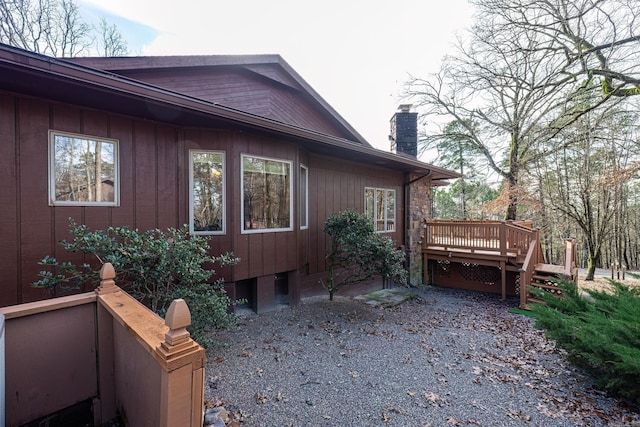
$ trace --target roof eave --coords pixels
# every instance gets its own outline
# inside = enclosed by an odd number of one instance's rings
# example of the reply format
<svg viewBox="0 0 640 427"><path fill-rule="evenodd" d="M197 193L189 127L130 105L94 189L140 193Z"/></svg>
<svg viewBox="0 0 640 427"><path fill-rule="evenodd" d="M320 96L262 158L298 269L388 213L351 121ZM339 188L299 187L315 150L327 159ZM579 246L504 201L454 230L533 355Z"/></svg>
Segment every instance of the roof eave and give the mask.
<svg viewBox="0 0 640 427"><path fill-rule="evenodd" d="M396 169L409 173L422 173L429 172L432 179L454 179L460 177L458 173L431 165L423 162L376 149L371 146L302 128L184 95L109 73L4 45L0 45L0 67L12 67L41 78L67 82L74 85L90 87L99 92L115 94L123 98L143 100L147 105L153 104L165 106L178 111L220 119L238 125L272 133L284 134L296 138L321 144L331 150L343 151L355 154L367 163Z"/></svg>
<svg viewBox="0 0 640 427"><path fill-rule="evenodd" d="M114 72L144 69L159 69L189 67L238 66L246 66L260 64L271 64L280 66L311 98L361 144L372 147L370 143L347 121L318 93L278 54L253 54L251 55L199 55L165 56L127 57L99 58L66 58L67 62L97 69L101 69L108 63L110 71Z"/></svg>

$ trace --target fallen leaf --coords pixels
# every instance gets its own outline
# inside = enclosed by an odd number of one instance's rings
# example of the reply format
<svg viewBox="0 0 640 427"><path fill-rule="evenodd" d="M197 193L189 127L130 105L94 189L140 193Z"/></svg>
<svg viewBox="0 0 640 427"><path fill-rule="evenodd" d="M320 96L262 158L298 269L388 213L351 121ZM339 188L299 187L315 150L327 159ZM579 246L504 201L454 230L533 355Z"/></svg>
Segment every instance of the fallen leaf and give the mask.
<svg viewBox="0 0 640 427"><path fill-rule="evenodd" d="M556 411L553 411L548 408L544 405L542 404L538 404L537 406L537 410L541 413L552 418L555 418L560 417L560 413Z"/></svg>
<svg viewBox="0 0 640 427"><path fill-rule="evenodd" d="M447 423L453 425L457 426L461 425L461 422L452 416L451 416L447 418Z"/></svg>
<svg viewBox="0 0 640 427"><path fill-rule="evenodd" d="M525 414L520 411L512 411L514 410L507 412L507 416L513 419L526 421L530 421L531 420L531 416L527 414Z"/></svg>
<svg viewBox="0 0 640 427"><path fill-rule="evenodd" d="M430 391L426 391L424 395L425 398L431 405L436 406L440 406L440 397L435 393Z"/></svg>
<svg viewBox="0 0 640 427"><path fill-rule="evenodd" d="M264 404L268 399L268 398L265 394L258 392L257 391L255 395L256 403L260 404Z"/></svg>

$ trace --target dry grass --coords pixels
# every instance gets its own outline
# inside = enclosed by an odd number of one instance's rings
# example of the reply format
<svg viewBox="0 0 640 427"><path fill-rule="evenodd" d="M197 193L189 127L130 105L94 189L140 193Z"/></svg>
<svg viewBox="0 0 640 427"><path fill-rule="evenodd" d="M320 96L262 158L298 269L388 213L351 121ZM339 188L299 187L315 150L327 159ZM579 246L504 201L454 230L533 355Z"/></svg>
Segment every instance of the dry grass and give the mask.
<svg viewBox="0 0 640 427"><path fill-rule="evenodd" d="M596 276L594 281L584 281L585 275L580 275L578 283L579 287L583 289L591 289L601 291L606 291L611 289L611 285L610 282L611 276ZM626 273L624 281L622 279L622 275L620 280L615 280L625 285L631 287L640 287L640 279L637 279L627 274Z"/></svg>

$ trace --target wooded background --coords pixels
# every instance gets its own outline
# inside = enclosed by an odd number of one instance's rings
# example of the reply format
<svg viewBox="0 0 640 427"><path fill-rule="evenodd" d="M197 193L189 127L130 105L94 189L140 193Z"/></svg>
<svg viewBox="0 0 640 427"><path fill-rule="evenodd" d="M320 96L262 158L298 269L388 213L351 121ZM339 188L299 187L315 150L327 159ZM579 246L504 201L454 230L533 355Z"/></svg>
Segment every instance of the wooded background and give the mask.
<svg viewBox="0 0 640 427"><path fill-rule="evenodd" d="M615 263L634 269L640 268L638 227L640 219L638 170L640 166L638 126L640 91L640 2L632 0L551 0L542 2L531 0L471 0L476 9L475 24L459 37L456 47L442 62L441 72L423 78L413 77L407 82L406 93L422 115L422 152L435 153L435 163L461 172L466 176L447 188L438 190L434 198L434 217L468 219L496 218L511 219L532 219L542 232L542 242L547 262L561 262L563 239L572 236L578 237L580 267L588 267L591 275L596 267L608 268Z"/></svg>

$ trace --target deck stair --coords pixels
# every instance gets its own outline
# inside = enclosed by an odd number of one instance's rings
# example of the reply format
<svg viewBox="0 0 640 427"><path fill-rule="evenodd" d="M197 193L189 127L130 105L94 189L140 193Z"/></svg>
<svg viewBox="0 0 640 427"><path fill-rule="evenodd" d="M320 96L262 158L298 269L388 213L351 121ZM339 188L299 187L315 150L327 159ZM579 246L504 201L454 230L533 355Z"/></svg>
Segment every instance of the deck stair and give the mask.
<svg viewBox="0 0 640 427"><path fill-rule="evenodd" d="M539 263L534 266L534 269L529 286L541 289L544 289L560 296L562 295L562 291L557 285L557 281L563 277L564 273L564 266L549 264ZM530 292L527 298L528 302L542 303L542 301L532 296Z"/></svg>
<svg viewBox="0 0 640 427"><path fill-rule="evenodd" d="M525 279L521 284L521 308L528 308L528 303L543 303L540 299L535 297L530 291L533 288L544 289L559 297L562 297L562 289L556 284L561 279L577 282L578 278L578 271L576 261L576 238L570 238L565 241L565 260L564 265L547 264L542 262L534 262L532 268L524 263L521 270L522 271L521 280ZM542 260L541 253L537 259ZM527 270L532 269L530 274Z"/></svg>

